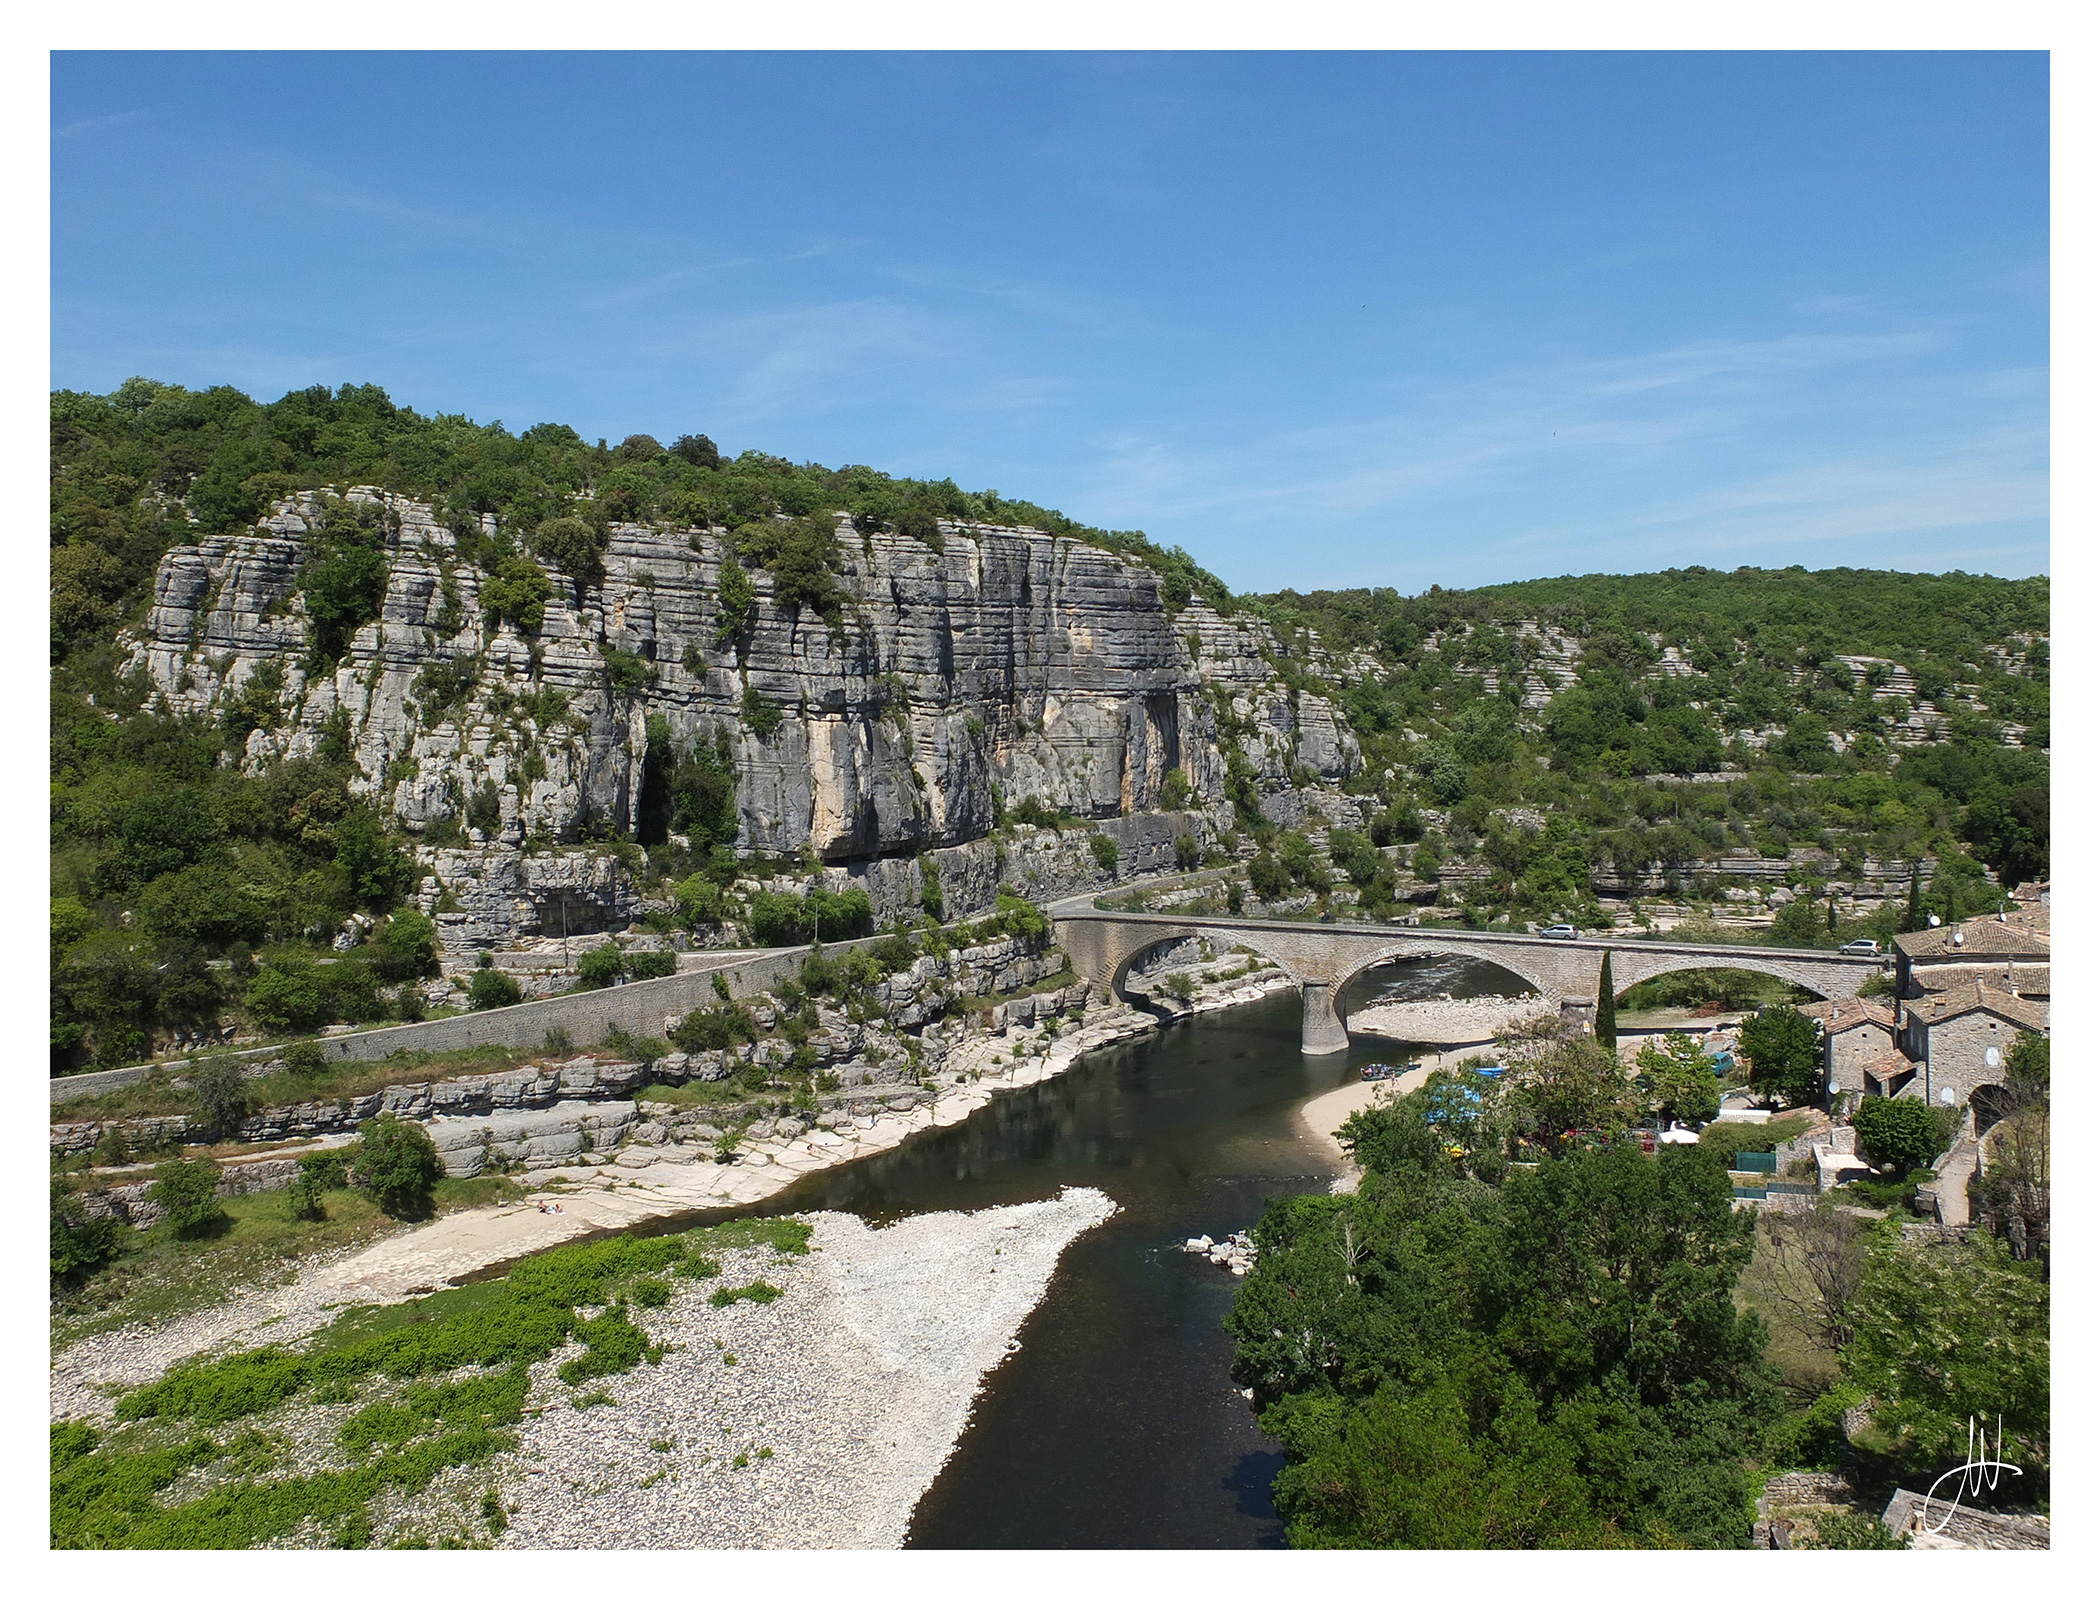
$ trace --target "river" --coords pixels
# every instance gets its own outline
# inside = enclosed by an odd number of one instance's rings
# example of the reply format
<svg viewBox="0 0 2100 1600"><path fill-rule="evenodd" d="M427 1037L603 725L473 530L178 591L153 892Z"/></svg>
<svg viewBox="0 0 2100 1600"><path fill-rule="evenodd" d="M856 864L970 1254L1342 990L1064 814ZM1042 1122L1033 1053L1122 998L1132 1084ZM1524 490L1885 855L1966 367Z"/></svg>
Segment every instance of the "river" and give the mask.
<svg viewBox="0 0 2100 1600"><path fill-rule="evenodd" d="M1068 1248L1043 1300L1020 1329L1018 1350L988 1379L955 1452L916 1510L909 1543L926 1548L1255 1548L1283 1543L1268 1491L1282 1458L1228 1378L1231 1344L1222 1327L1237 1279L1178 1247L1187 1237L1249 1229L1272 1196L1324 1191L1335 1174L1327 1156L1303 1131L1295 1111L1306 1099L1352 1080L1365 1062L1398 1059L1405 1051L1389 1041L1365 1040L1344 1055L1302 1056L1299 1000L1288 993L1194 1019L1092 1055L1058 1078L999 1098L963 1122L866 1161L814 1174L769 1201L765 1211L844 1210L878 1223L918 1212L977 1208L1047 1198L1068 1184L1104 1189L1123 1210ZM1380 970L1353 987L1348 1003L1504 992L1518 986L1495 968L1443 958Z"/></svg>

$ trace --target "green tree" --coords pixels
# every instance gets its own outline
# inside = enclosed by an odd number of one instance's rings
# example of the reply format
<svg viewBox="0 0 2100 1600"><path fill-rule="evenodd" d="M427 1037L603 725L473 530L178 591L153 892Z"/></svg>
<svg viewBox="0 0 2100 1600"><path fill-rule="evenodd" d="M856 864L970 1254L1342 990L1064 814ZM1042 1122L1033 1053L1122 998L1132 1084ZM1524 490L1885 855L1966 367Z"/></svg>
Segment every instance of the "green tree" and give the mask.
<svg viewBox="0 0 2100 1600"><path fill-rule="evenodd" d="M435 926L430 918L410 907L396 911L376 929L372 938L374 964L383 980L393 982L435 976L440 969Z"/></svg>
<svg viewBox="0 0 2100 1600"><path fill-rule="evenodd" d="M624 973L623 955L617 944L609 942L588 951L578 962L576 988L580 990L602 989L612 986Z"/></svg>
<svg viewBox="0 0 2100 1600"><path fill-rule="evenodd" d="M1598 1043L1606 1050L1616 1053L1618 1041L1617 1022L1617 1004L1612 972L1611 952L1606 951L1602 960L1596 1006L1595 1030Z"/></svg>
<svg viewBox="0 0 2100 1600"><path fill-rule="evenodd" d="M1995 1441L1996 1420L2003 1416L2009 1457L2030 1470L2049 1459L2049 1290L2038 1264L2015 1261L2002 1241L1980 1232L1954 1244L1909 1244L1889 1230L1870 1244L1868 1268L1853 1305L1854 1338L1842 1357L1846 1372L1876 1398L1876 1420L1921 1456L1920 1466L1934 1471L1960 1459L1971 1417L1989 1424Z"/></svg>
<svg viewBox="0 0 2100 1600"><path fill-rule="evenodd" d="M1271 901L1282 899L1290 892L1291 880L1289 872L1275 856L1264 851L1257 854L1249 863L1248 876L1249 885L1260 900Z"/></svg>
<svg viewBox="0 0 2100 1600"><path fill-rule="evenodd" d="M247 985L244 1004L249 1017L269 1033L312 1032L335 1013L333 995L321 969L302 951L280 951L265 958L255 977Z"/></svg>
<svg viewBox="0 0 2100 1600"><path fill-rule="evenodd" d="M491 621L508 620L523 634L535 635L543 625L546 606L553 595L552 586L543 568L534 560L520 555L500 560L493 575L484 580L481 587L481 603L485 614Z"/></svg>
<svg viewBox="0 0 2100 1600"><path fill-rule="evenodd" d="M164 1208L173 1232L180 1238L200 1238L222 1230L227 1216L215 1190L220 1176L218 1165L210 1160L175 1160L159 1164L148 1198Z"/></svg>
<svg viewBox="0 0 2100 1600"><path fill-rule="evenodd" d="M489 1010L521 1003L523 996L517 981L508 974L490 967L477 970L469 985L469 1008L475 1011Z"/></svg>
<svg viewBox="0 0 2100 1600"><path fill-rule="evenodd" d="M1643 1044L1636 1057L1637 1082L1660 1120L1698 1124L1708 1122L1719 1113L1721 1092L1709 1058L1699 1044L1686 1034L1672 1033L1665 1036L1659 1049L1654 1043Z"/></svg>
<svg viewBox="0 0 2100 1600"><path fill-rule="evenodd" d="M2050 1084L2050 1039L2047 1034L2023 1030L2006 1055L2005 1062L2006 1083L2015 1087L2047 1094Z"/></svg>
<svg viewBox="0 0 2100 1600"><path fill-rule="evenodd" d="M113 1215L90 1216L81 1200L72 1194L61 1177L52 1177L50 1187L50 1275L54 1282L77 1282L122 1252L120 1224Z"/></svg>
<svg viewBox="0 0 2100 1600"><path fill-rule="evenodd" d="M1874 1096L1864 1099L1851 1115L1860 1150L1879 1166L1901 1175L1927 1167L1948 1147L1948 1135L1933 1107L1918 1099Z"/></svg>
<svg viewBox="0 0 2100 1600"><path fill-rule="evenodd" d="M324 533L299 582L311 631L311 656L316 664L329 668L342 659L354 632L379 616L389 580L382 531L354 514L377 508L345 508L326 517Z"/></svg>
<svg viewBox="0 0 2100 1600"><path fill-rule="evenodd" d="M238 1133L248 1114L249 1106L245 1077L238 1062L222 1057L204 1062L191 1070L189 1095L199 1120L219 1138L230 1138Z"/></svg>
<svg viewBox="0 0 2100 1600"><path fill-rule="evenodd" d="M1790 1107L1816 1104L1822 1099L1825 1087L1820 1057L1819 1037L1811 1019L1790 1004L1767 1004L1742 1025L1740 1047L1750 1063L1752 1085L1768 1100Z"/></svg>
<svg viewBox="0 0 2100 1600"><path fill-rule="evenodd" d="M420 1123L383 1113L363 1125L350 1167L351 1182L371 1193L384 1212L397 1217L421 1214L428 1210L431 1194L444 1169L432 1139Z"/></svg>
<svg viewBox="0 0 2100 1600"><path fill-rule="evenodd" d="M1089 837L1090 850L1100 870L1113 875L1116 870L1119 858L1119 851L1116 841L1106 833L1096 832Z"/></svg>
<svg viewBox="0 0 2100 1600"><path fill-rule="evenodd" d="M605 575L603 560L609 540L609 530L593 527L576 517L560 517L541 524L533 536L534 552L555 566L574 584L574 597L580 605L585 591L602 583Z"/></svg>
<svg viewBox="0 0 2100 1600"><path fill-rule="evenodd" d="M396 901L417 877L413 860L387 838L379 816L370 806L356 805L347 810L334 827L334 861L356 903L372 910L382 909Z"/></svg>
<svg viewBox="0 0 2100 1600"><path fill-rule="evenodd" d="M1587 1036L1562 1029L1557 1017L1506 1034L1501 1041L1509 1067L1510 1095L1527 1128L1550 1147L1577 1131L1610 1136L1629 1126L1637 1111L1634 1090L1618 1057Z"/></svg>

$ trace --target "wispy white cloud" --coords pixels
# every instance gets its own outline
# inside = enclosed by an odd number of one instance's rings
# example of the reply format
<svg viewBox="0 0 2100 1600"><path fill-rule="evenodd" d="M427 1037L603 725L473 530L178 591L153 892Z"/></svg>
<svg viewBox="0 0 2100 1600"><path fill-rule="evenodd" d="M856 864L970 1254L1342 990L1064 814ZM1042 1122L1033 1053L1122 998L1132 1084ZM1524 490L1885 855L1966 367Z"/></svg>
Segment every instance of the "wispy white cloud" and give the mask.
<svg viewBox="0 0 2100 1600"><path fill-rule="evenodd" d="M53 128L51 136L54 143L67 141L114 128L129 126L150 118L155 110L150 105L119 112L77 119Z"/></svg>
<svg viewBox="0 0 2100 1600"><path fill-rule="evenodd" d="M1418 394L1388 410L1285 432L1256 451L1237 439L1191 447L1173 435L1123 435L1102 440L1090 498L1116 515L1158 527L1213 516L1236 523L1322 528L1322 546L1370 582L1399 582L1416 572L1451 583L1461 567L1503 578L1541 570L1632 570L1726 557L1729 564L1792 548L1859 565L1941 564L1989 531L2030 553L2047 515L2046 372L2027 368L1939 371L1946 331L1931 327L1694 343L1608 360L1563 362ZM1237 582L1299 582L1276 539L1249 541ZM1423 530L1463 531L1463 543L1421 547Z"/></svg>

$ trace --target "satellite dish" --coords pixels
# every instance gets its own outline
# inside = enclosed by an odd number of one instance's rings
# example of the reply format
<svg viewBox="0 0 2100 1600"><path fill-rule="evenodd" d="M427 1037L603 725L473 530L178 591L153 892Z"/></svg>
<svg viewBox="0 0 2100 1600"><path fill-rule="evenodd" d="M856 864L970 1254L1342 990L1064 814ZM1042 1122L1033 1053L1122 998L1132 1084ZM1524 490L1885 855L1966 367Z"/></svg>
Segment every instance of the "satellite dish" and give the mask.
<svg viewBox="0 0 2100 1600"><path fill-rule="evenodd" d="M1935 928L1940 925L1940 920L1936 914L1928 914L1928 927Z"/></svg>

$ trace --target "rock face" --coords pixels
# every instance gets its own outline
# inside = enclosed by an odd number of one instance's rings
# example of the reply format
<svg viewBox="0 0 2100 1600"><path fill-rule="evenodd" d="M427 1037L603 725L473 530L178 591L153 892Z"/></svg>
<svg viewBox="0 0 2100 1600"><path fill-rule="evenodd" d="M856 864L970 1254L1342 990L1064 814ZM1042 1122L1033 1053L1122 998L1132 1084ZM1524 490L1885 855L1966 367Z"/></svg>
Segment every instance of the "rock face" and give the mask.
<svg viewBox="0 0 2100 1600"><path fill-rule="evenodd" d="M246 745L249 764L316 753L333 716L370 793L413 834L457 818L478 864L431 862L446 887L471 878L459 916L514 933L587 932L625 920L615 873L520 853L526 842L571 842L604 825L632 833L642 822L648 718L659 714L682 745L728 736L743 851L812 851L856 876L882 864L915 894L916 854L967 847L993 830L995 785L1009 806L1032 800L1094 820L1157 811L1169 772L1183 773L1196 806L1220 817L1229 750L1236 748L1281 800L1306 776L1343 778L1361 757L1330 702L1286 686L1274 663L1289 652L1263 622L1194 603L1170 615L1151 571L1079 542L1022 529L943 525L944 548L840 523L837 541L845 606L835 629L806 607L777 601L770 573L750 572L757 597L746 632L721 642L722 534L615 524L600 585L583 591L549 567L554 596L531 637L483 616L481 575L427 504L356 488L346 498L381 508L390 573L380 618L357 631L336 668L310 674L299 575L320 521L320 496L284 500L249 533L171 550L157 572L154 607L130 651L172 710L216 714L240 696L272 703ZM651 676L639 689L615 684L606 652L638 656ZM763 699L780 713L762 734L743 712ZM937 870L965 882L983 871L943 859Z"/></svg>

